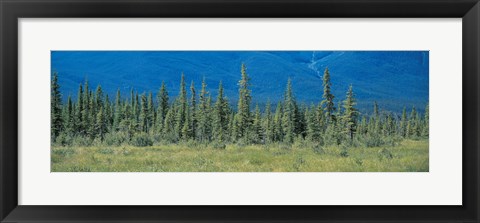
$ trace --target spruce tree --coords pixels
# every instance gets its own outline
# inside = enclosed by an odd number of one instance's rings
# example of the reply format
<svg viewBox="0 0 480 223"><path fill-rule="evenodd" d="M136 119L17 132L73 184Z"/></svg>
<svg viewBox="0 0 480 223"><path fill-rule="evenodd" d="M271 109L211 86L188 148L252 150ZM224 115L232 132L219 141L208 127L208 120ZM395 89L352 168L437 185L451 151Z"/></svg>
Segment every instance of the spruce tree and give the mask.
<svg viewBox="0 0 480 223"><path fill-rule="evenodd" d="M378 105L376 101L374 101L374 130L375 134L381 134L382 130L382 123L381 118L379 112Z"/></svg>
<svg viewBox="0 0 480 223"><path fill-rule="evenodd" d="M181 138L186 141L188 141L192 136L192 128L190 123L191 117L189 109L186 110L186 115L181 132Z"/></svg>
<svg viewBox="0 0 480 223"><path fill-rule="evenodd" d="M207 86L205 80L203 78L201 90L199 97L198 118L198 125L197 138L201 141L206 141L208 138L209 120L209 112L208 97L208 93L206 89Z"/></svg>
<svg viewBox="0 0 480 223"><path fill-rule="evenodd" d="M123 112L121 111L123 110L121 102L121 96L120 89L117 89L117 91L115 101L115 110L113 124L113 130L118 131L120 128L120 123L123 118L122 115Z"/></svg>
<svg viewBox="0 0 480 223"><path fill-rule="evenodd" d="M224 98L223 87L222 82L220 82L216 101L214 106L213 115L213 131L215 134L213 135L214 139L220 141L225 141L227 138L228 118L228 103L226 99Z"/></svg>
<svg viewBox="0 0 480 223"><path fill-rule="evenodd" d="M351 84L347 92L346 98L344 102L344 110L343 121L345 125L345 132L347 132L348 136L350 139L352 141L357 129L357 124L358 112L356 108L355 109L356 104L356 100L353 91L352 86Z"/></svg>
<svg viewBox="0 0 480 223"><path fill-rule="evenodd" d="M368 127L367 120L365 116L363 116L361 120L361 122L359 126L358 133L364 135L366 135L368 131Z"/></svg>
<svg viewBox="0 0 480 223"><path fill-rule="evenodd" d="M100 107L100 108L97 114L96 113L96 118L95 129L96 137L102 140L104 139L104 136L107 131L107 127L104 110L103 111L103 107Z"/></svg>
<svg viewBox="0 0 480 223"><path fill-rule="evenodd" d="M154 126L155 116L156 116L155 111L153 99L153 95L152 92L149 92L147 102L147 132L150 132L151 130Z"/></svg>
<svg viewBox="0 0 480 223"><path fill-rule="evenodd" d="M415 108L413 105L410 115L407 126L407 134L406 132L407 137L411 137L416 136L416 121L417 113Z"/></svg>
<svg viewBox="0 0 480 223"><path fill-rule="evenodd" d="M324 72L323 79L323 99L321 103L324 107L325 114L326 118L326 122L329 124L335 120L334 112L335 110L334 100L334 96L331 92L331 89L330 74L327 66Z"/></svg>
<svg viewBox="0 0 480 223"><path fill-rule="evenodd" d="M274 128L273 126L274 134L274 141L280 142L283 141L284 135L283 127L282 126L283 108L282 104L279 102L277 105L274 117Z"/></svg>
<svg viewBox="0 0 480 223"><path fill-rule="evenodd" d="M191 130L194 138L197 130L197 114L196 91L194 85L194 81L192 80L190 87L190 92L191 96L190 101L190 112Z"/></svg>
<svg viewBox="0 0 480 223"><path fill-rule="evenodd" d="M209 94L207 99L206 120L206 134L205 139L206 141L210 141L212 138L213 127L212 120L213 107L212 104L212 98L210 94Z"/></svg>
<svg viewBox="0 0 480 223"><path fill-rule="evenodd" d="M70 135L74 132L75 128L74 130L75 121L74 119L75 115L74 113L75 111L74 106L70 95L69 95L67 100L67 104L64 110L64 114L62 118L64 126L62 127L64 132Z"/></svg>
<svg viewBox="0 0 480 223"><path fill-rule="evenodd" d="M315 142L320 142L321 140L321 128L316 111L316 108L312 105L310 109L307 108L305 112L307 127L307 137L310 141Z"/></svg>
<svg viewBox="0 0 480 223"><path fill-rule="evenodd" d="M59 73L55 72L53 74L53 78L51 82L51 136L53 141L56 141L55 140L62 130L63 121L62 118L62 102L60 90L60 86L58 82L58 74Z"/></svg>
<svg viewBox="0 0 480 223"><path fill-rule="evenodd" d="M158 133L163 131L163 126L165 118L166 117L169 106L169 98L167 90L164 82L163 80L161 86L157 95L157 102L158 106L157 113L157 122L156 120L157 125L157 129Z"/></svg>
<svg viewBox="0 0 480 223"><path fill-rule="evenodd" d="M139 117L140 121L140 127L141 131L146 132L148 132L148 117L149 115L147 98L145 95L145 93L143 93L140 97L140 113Z"/></svg>
<svg viewBox="0 0 480 223"><path fill-rule="evenodd" d="M428 137L429 135L429 106L428 102L425 109L424 120L424 125L422 135Z"/></svg>
<svg viewBox="0 0 480 223"><path fill-rule="evenodd" d="M87 117L88 122L87 129L87 135L92 139L97 135L96 122L97 113L96 112L96 104L95 95L94 97L93 92L90 91L88 99L89 99L88 106L88 112L86 112L88 119Z"/></svg>
<svg viewBox="0 0 480 223"><path fill-rule="evenodd" d="M292 92L291 81L292 80L288 79L287 86L284 97L283 117L282 121L283 127L285 133L284 142L291 143L293 143L295 136L295 128L297 120L296 118L297 118L295 114L296 106L295 100Z"/></svg>
<svg viewBox="0 0 480 223"><path fill-rule="evenodd" d="M407 122L408 122L407 118L406 107L403 107L401 118L400 125L400 136L405 138L406 137L407 129Z"/></svg>
<svg viewBox="0 0 480 223"><path fill-rule="evenodd" d="M163 129L163 134L166 139L170 141L174 141L176 139L175 136L174 130L175 124L175 119L174 110L173 108L168 110L164 120Z"/></svg>
<svg viewBox="0 0 480 223"><path fill-rule="evenodd" d="M176 124L175 129L179 137L181 135L181 131L183 127L184 123L186 119L186 114L188 107L187 96L185 78L184 74L182 73L181 77L179 94L177 98L176 109Z"/></svg>
<svg viewBox="0 0 480 223"><path fill-rule="evenodd" d="M264 126L265 132L265 140L268 144L269 143L274 141L274 129L273 120L271 112L271 104L270 100L268 100L266 105L265 112L265 122Z"/></svg>
<svg viewBox="0 0 480 223"><path fill-rule="evenodd" d="M85 133L85 124L83 118L84 102L83 95L84 97L83 89L83 85L81 84L80 83L77 95L77 103L75 114L75 123L77 123L75 126L75 132L78 133L83 136Z"/></svg>
<svg viewBox="0 0 480 223"><path fill-rule="evenodd" d="M90 93L88 81L86 80L84 85L85 87L83 101L82 119L83 121L83 129L86 136L90 136L89 129L91 127L90 108L91 106L90 101L91 103L90 97Z"/></svg>
<svg viewBox="0 0 480 223"><path fill-rule="evenodd" d="M241 78L238 83L239 87L239 98L237 108L237 114L235 118L236 122L236 139L240 139L245 137L249 128L250 128L251 122L250 106L251 100L251 90L249 89L250 83L249 84L250 79L246 71L246 66L242 62L241 69Z"/></svg>
<svg viewBox="0 0 480 223"><path fill-rule="evenodd" d="M106 94L105 98L105 102L103 106L105 115L106 128L109 130L112 128L113 120L113 114L112 107L108 94Z"/></svg>
<svg viewBox="0 0 480 223"><path fill-rule="evenodd" d="M253 126L252 124L253 132L252 130L253 136L253 141L256 143L263 143L264 141L264 137L262 125L262 120L260 110L257 102L255 109L255 114L253 120Z"/></svg>

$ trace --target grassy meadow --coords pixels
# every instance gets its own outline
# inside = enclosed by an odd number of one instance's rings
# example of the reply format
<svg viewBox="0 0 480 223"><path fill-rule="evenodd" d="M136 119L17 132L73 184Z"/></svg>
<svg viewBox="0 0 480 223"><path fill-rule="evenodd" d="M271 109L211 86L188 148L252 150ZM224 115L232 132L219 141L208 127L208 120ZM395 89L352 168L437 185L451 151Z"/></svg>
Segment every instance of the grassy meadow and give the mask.
<svg viewBox="0 0 480 223"><path fill-rule="evenodd" d="M361 146L355 147L330 146L320 147L313 146L306 141L297 142L290 146L280 143L276 144L241 146L234 144L218 147L190 142L175 144L155 145L147 147L121 146L91 146L87 147L73 146L53 146L51 153L51 172L58 172L429 172L429 149L428 140L411 140L407 139L394 146L388 146L365 148Z"/></svg>

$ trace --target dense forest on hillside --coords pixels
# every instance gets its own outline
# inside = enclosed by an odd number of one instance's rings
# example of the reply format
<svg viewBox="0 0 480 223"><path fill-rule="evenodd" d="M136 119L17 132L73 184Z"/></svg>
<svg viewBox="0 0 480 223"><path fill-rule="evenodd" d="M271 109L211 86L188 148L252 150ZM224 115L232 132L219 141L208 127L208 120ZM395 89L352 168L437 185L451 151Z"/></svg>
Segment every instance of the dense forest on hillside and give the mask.
<svg viewBox="0 0 480 223"><path fill-rule="evenodd" d="M202 81L198 92L193 80L188 87L183 73L179 78L180 91L177 97L171 99L165 84L161 85L155 95L151 92L138 93L132 89L129 96L121 95L120 90L113 98L103 92L100 85L92 90L87 81L79 84L77 98L68 97L68 101L62 101L61 87L58 80L60 74L53 73L51 87L51 134L52 146L85 146L98 145L113 146L128 145L137 147L186 142L204 143L216 148L225 148L227 144L248 145L279 143L289 146L300 140L310 142L320 147L328 145L342 145L346 147L376 147L384 145L394 146L404 139L417 139L428 138L429 132L428 104L423 115L416 111L415 107L410 108L404 107L402 115L383 110L375 101L371 102L374 109L373 114L362 114L357 110L353 84L345 87L345 100L338 102L330 89L335 80L331 80L328 68L323 73L323 85L322 100L315 104L305 104L296 100L291 80L285 83L285 91L282 102L269 103L262 108L252 103L255 96L251 93L247 68L242 63L238 85L238 99L236 104L231 104L225 96L221 80L219 80L218 93L214 99L206 89L206 83Z"/></svg>

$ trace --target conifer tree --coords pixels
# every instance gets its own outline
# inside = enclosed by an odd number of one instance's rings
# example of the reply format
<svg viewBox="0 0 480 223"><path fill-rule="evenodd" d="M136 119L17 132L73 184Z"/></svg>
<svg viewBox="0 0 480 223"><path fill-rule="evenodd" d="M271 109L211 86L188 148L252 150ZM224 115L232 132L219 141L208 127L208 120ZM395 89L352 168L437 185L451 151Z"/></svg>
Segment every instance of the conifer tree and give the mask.
<svg viewBox="0 0 480 223"><path fill-rule="evenodd" d="M86 80L84 85L85 87L83 101L83 108L82 112L83 128L85 135L90 136L89 133L89 127L91 126L90 109L91 106L90 101L90 93L88 81Z"/></svg>
<svg viewBox="0 0 480 223"><path fill-rule="evenodd" d="M385 123L384 132L385 130L385 135L390 136L394 135L395 133L395 121L393 115L389 113L388 115L387 113L387 118Z"/></svg>
<svg viewBox="0 0 480 223"><path fill-rule="evenodd" d="M104 101L103 95L103 91L101 87L101 85L98 85L96 90L95 97L95 102L94 107L99 110L103 105ZM92 111L95 113L98 111L96 110Z"/></svg>
<svg viewBox="0 0 480 223"><path fill-rule="evenodd" d="M90 91L88 95L89 95L88 98L89 99L88 104L88 112L86 112L88 119L87 117L88 122L87 129L87 135L92 139L97 135L96 120L97 115L95 111L96 100L92 92Z"/></svg>
<svg viewBox="0 0 480 223"><path fill-rule="evenodd" d="M235 140L234 138L236 129L235 131L235 112L230 112L229 118L228 133L228 138L230 141L234 141Z"/></svg>
<svg viewBox="0 0 480 223"><path fill-rule="evenodd" d="M271 104L270 100L268 100L266 105L265 112L265 122L264 126L265 132L265 140L268 144L269 143L274 141L274 129L273 120L271 112Z"/></svg>
<svg viewBox="0 0 480 223"><path fill-rule="evenodd" d="M221 83L220 81L219 86L218 93L213 112L213 131L215 134L213 135L214 139L219 140L217 141L222 141L226 140L227 136L228 120L228 103L226 99L224 97L222 81Z"/></svg>
<svg viewBox="0 0 480 223"><path fill-rule="evenodd" d="M197 118L197 114L196 91L194 85L194 81L192 80L190 87L191 98L190 99L190 112L191 130L194 138L195 136L195 134L197 130L197 125L198 121Z"/></svg>
<svg viewBox="0 0 480 223"><path fill-rule="evenodd" d="M424 120L424 125L422 135L428 137L429 135L429 106L428 102L425 109Z"/></svg>
<svg viewBox="0 0 480 223"><path fill-rule="evenodd" d="M163 132L169 140L173 140L174 138L174 132L175 120L174 113L173 109L169 109L167 112L164 122L164 125Z"/></svg>
<svg viewBox="0 0 480 223"><path fill-rule="evenodd" d="M145 95L145 93L143 93L140 97L140 113L139 117L140 121L140 127L141 131L146 132L148 132L148 117L149 115L147 98Z"/></svg>
<svg viewBox="0 0 480 223"><path fill-rule="evenodd" d="M206 141L210 141L212 138L212 133L213 129L212 118L213 109L212 102L212 98L210 94L209 94L207 99L206 120L206 134L205 139Z"/></svg>
<svg viewBox="0 0 480 223"><path fill-rule="evenodd" d="M407 121L406 107L403 107L401 118L400 125L400 136L402 137L406 137L407 131L407 125L408 119Z"/></svg>
<svg viewBox="0 0 480 223"><path fill-rule="evenodd" d="M239 98L237 108L237 114L235 118L236 122L236 139L240 139L245 137L248 129L250 128L251 122L250 106L251 100L251 92L249 88L249 83L250 79L247 73L245 64L242 64L241 69L241 78L238 84L239 86Z"/></svg>
<svg viewBox="0 0 480 223"><path fill-rule="evenodd" d="M345 124L346 129L345 130L347 133L351 141L352 141L357 129L357 124L358 112L356 108L355 109L356 101L353 91L352 86L351 84L347 92L346 98L344 102L344 111L343 121Z"/></svg>
<svg viewBox="0 0 480 223"><path fill-rule="evenodd" d="M163 80L159 91L157 95L157 102L158 106L157 113L157 122L156 120L157 125L157 129L158 133L163 131L163 126L166 115L169 107L168 102L169 104L169 98L167 90L164 82Z"/></svg>
<svg viewBox="0 0 480 223"><path fill-rule="evenodd" d="M303 139L306 135L306 130L307 126L306 123L306 119L305 114L306 106L307 105L303 104L299 107L298 106L296 102L294 107L295 109L294 111L296 123L295 121L295 135L297 136L301 136Z"/></svg>
<svg viewBox="0 0 480 223"><path fill-rule="evenodd" d="M154 126L155 116L156 116L155 111L153 99L153 95L152 92L149 92L147 102L147 132L149 132L152 128Z"/></svg>
<svg viewBox="0 0 480 223"><path fill-rule="evenodd" d="M361 120L361 122L358 129L358 133L364 135L366 135L368 131L368 127L367 120L365 116L363 116Z"/></svg>
<svg viewBox="0 0 480 223"><path fill-rule="evenodd" d="M264 136L262 126L262 120L260 110L258 104L256 104L255 110L255 114L253 120L253 126L252 124L253 130L253 141L256 143L263 143L264 141Z"/></svg>
<svg viewBox="0 0 480 223"><path fill-rule="evenodd" d="M107 125L103 108L101 106L97 114L96 115L96 120L95 129L96 137L102 140L103 140L104 136L107 131Z"/></svg>
<svg viewBox="0 0 480 223"><path fill-rule="evenodd" d="M316 113L316 108L312 105L310 109L307 108L305 112L307 127L307 138L313 142L320 142L321 138L321 128L320 123L317 118L318 118L317 114Z"/></svg>
<svg viewBox="0 0 480 223"><path fill-rule="evenodd" d="M64 110L64 115L62 119L63 121L63 131L68 134L71 135L74 131L74 122L75 124L74 115L74 106L70 95L69 95L67 100L67 104Z"/></svg>
<svg viewBox="0 0 480 223"><path fill-rule="evenodd" d="M208 139L209 120L209 114L208 93L206 89L207 86L205 80L203 78L201 90L199 97L198 119L198 124L197 129L198 127L197 138L201 141L205 141Z"/></svg>
<svg viewBox="0 0 480 223"><path fill-rule="evenodd" d="M105 116L106 128L110 130L113 123L113 116L112 107L108 94L106 94L105 98L105 102L103 106L102 107L104 108Z"/></svg>
<svg viewBox="0 0 480 223"><path fill-rule="evenodd" d="M51 135L53 142L62 130L63 121L62 120L62 103L61 99L60 86L58 82L58 73L54 72L52 81L51 82Z"/></svg>
<svg viewBox="0 0 480 223"><path fill-rule="evenodd" d="M115 110L113 124L113 130L118 131L120 127L120 123L123 118L122 114L123 114L122 110L123 110L121 102L121 96L120 89L117 89L117 91L115 101Z"/></svg>
<svg viewBox="0 0 480 223"><path fill-rule="evenodd" d="M283 127L282 126L283 108L282 104L279 102L277 105L274 117L274 129L273 127L274 133L274 141L281 142L279 141L283 141L284 135Z"/></svg>
<svg viewBox="0 0 480 223"><path fill-rule="evenodd" d="M181 131L181 135L183 140L187 141L191 138L192 134L192 130L190 122L191 117L189 109L187 109L186 112L186 117Z"/></svg>
<svg viewBox="0 0 480 223"><path fill-rule="evenodd" d="M134 120L134 128L137 132L137 130L141 130L140 115L141 110L141 106L138 92L135 92L135 98L133 110Z"/></svg>
<svg viewBox="0 0 480 223"><path fill-rule="evenodd" d="M119 128L122 130L120 131L126 132L129 139L131 139L133 135L134 131L133 116L131 107L131 103L125 103L123 107L123 109L124 119L122 119L119 125Z"/></svg>
<svg viewBox="0 0 480 223"><path fill-rule="evenodd" d="M376 101L374 101L374 130L375 134L381 134L382 129L382 125L381 118L379 112L378 105Z"/></svg>
<svg viewBox="0 0 480 223"><path fill-rule="evenodd" d="M83 135L85 134L84 129L84 123L82 113L84 109L84 106L83 101L84 103L83 95L84 97L83 89L83 85L81 84L80 83L77 95L77 99L75 115L75 132L81 134L79 135Z"/></svg>
<svg viewBox="0 0 480 223"><path fill-rule="evenodd" d="M407 126L407 134L406 132L407 137L411 137L416 135L416 119L417 115L415 107L413 105L410 115Z"/></svg>
<svg viewBox="0 0 480 223"><path fill-rule="evenodd" d="M293 96L291 84L291 80L289 79L288 79L286 91L284 97L283 118L282 120L283 128L285 132L284 142L291 143L293 143L293 141L295 137L295 123L298 121L295 114L296 106L295 100Z"/></svg>
<svg viewBox="0 0 480 223"><path fill-rule="evenodd" d="M180 90L179 94L177 98L177 102L176 107L177 105L176 112L176 126L175 128L179 137L181 134L181 130L184 124L186 117L186 112L188 107L187 98L186 88L185 77L183 73L182 73L181 77L180 86Z"/></svg>
<svg viewBox="0 0 480 223"><path fill-rule="evenodd" d="M320 102L316 108L315 115L316 115L316 119L319 123L320 129L320 134L323 134L325 131L327 127L326 118L325 113L324 115L324 110L321 103Z"/></svg>
<svg viewBox="0 0 480 223"><path fill-rule="evenodd" d="M334 99L334 95L331 93L331 89L330 74L327 66L324 72L323 79L323 99L321 103L324 107L326 118L327 123L329 124L333 121L335 121L334 111L335 111Z"/></svg>

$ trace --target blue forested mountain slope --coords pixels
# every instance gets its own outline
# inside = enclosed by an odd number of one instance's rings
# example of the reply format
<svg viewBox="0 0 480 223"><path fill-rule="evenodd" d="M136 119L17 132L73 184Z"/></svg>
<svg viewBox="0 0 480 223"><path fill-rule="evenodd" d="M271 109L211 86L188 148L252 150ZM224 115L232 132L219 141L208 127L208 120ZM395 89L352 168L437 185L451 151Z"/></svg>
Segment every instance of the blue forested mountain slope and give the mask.
<svg viewBox="0 0 480 223"><path fill-rule="evenodd" d="M209 92L215 97L219 81L223 81L226 95L234 104L238 93L237 83L240 78L240 65L245 62L251 81L253 102L263 104L269 99L274 103L282 98L288 78L292 79L294 93L299 102L317 103L321 100L323 71L328 67L331 75L332 88L336 101L344 99L348 87L351 83L358 100L358 106L363 113L371 113L373 101L377 101L381 108L398 112L405 106L416 106L421 112L428 102L429 92L429 53L425 51L260 51L52 51L51 63L52 71L58 71L61 88L64 99L70 94L75 98L79 84L87 80L93 90L100 83L105 92L113 97L117 89L121 90L123 96L127 97L132 88L140 93L151 91L156 94L162 81L166 82L170 96L177 96L181 72L185 74L188 86L193 79L198 92L202 78L206 80Z"/></svg>

